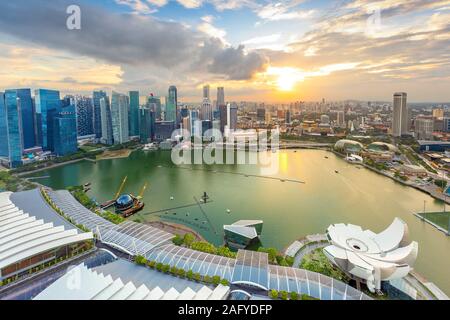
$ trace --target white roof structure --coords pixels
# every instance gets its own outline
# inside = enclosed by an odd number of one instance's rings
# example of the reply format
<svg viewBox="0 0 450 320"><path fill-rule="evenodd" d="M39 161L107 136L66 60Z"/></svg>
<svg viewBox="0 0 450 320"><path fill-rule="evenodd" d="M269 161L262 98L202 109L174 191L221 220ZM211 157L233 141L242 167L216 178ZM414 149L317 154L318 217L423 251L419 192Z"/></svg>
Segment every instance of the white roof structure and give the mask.
<svg viewBox="0 0 450 320"><path fill-rule="evenodd" d="M120 278L113 280L111 276L88 269L84 264L82 264L73 268L55 282L34 298L34 300L223 300L227 298L230 291L229 287L220 285L213 289L203 286L200 290L196 291L188 287L182 292L178 292L174 287L164 292L160 287L150 288L142 284L138 289L133 282L124 283Z"/></svg>
<svg viewBox="0 0 450 320"><path fill-rule="evenodd" d="M229 231L233 233L241 235L245 237L245 238L252 239L256 238L258 236L255 228L254 227L250 227L234 225L225 225L224 228L224 230Z"/></svg>
<svg viewBox="0 0 450 320"><path fill-rule="evenodd" d="M358 278L365 280L370 291L374 292L381 289L381 281L387 281L405 277L412 269L412 265L416 260L418 252L418 243L409 241L408 227L401 219L396 218L392 224L383 232L376 234L369 230L364 231L361 227L353 225L338 224L330 226L327 232L331 245L325 248L324 252L329 259L336 265L346 272Z"/></svg>
<svg viewBox="0 0 450 320"><path fill-rule="evenodd" d="M53 222L45 223L43 219L39 220L34 216L19 209L10 199L12 192L0 193L0 269L22 261L23 260L48 251L70 244L93 239L93 233L80 233L75 227L67 231L64 226L54 226Z"/></svg>

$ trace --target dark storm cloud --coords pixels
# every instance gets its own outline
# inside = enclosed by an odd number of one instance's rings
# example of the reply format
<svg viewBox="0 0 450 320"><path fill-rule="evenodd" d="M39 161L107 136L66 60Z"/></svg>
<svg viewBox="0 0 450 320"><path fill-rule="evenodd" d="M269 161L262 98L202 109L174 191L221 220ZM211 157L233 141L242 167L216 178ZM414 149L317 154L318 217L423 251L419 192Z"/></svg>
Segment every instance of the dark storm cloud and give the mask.
<svg viewBox="0 0 450 320"><path fill-rule="evenodd" d="M242 80L249 79L257 71L263 71L268 62L267 59L256 53L250 53L245 55L243 46L239 46L238 48L228 48L218 53L215 57L212 64L210 65L209 70L214 73L223 74L228 73L230 78L234 80Z"/></svg>
<svg viewBox="0 0 450 320"><path fill-rule="evenodd" d="M179 23L161 21L149 16L143 16L132 14L114 14L106 11L99 7L77 1L57 0L53 1L43 0L0 1L0 31L37 44L52 48L92 57L117 64L138 66L143 65L153 65L169 69L180 68L187 71L203 71L197 68L202 68L213 73L219 74L231 79L245 79L249 78L263 67L265 59L256 53L244 55L241 48L236 49L225 47L222 43L203 34L188 28ZM67 15L66 8L73 4L78 4L81 8L82 21L81 30L67 30L66 25ZM201 63L195 62L201 56Z"/></svg>

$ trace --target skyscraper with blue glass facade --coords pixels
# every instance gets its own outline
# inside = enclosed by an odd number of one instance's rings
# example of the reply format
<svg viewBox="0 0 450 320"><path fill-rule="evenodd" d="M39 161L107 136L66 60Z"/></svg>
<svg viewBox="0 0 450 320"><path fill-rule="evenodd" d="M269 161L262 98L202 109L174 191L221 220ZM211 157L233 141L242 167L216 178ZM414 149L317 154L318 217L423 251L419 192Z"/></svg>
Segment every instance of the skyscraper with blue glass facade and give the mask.
<svg viewBox="0 0 450 320"><path fill-rule="evenodd" d="M140 139L141 143L145 143L145 144L153 140L155 129L155 113L148 108L142 108L139 110L140 124Z"/></svg>
<svg viewBox="0 0 450 320"><path fill-rule="evenodd" d="M129 118L130 132L130 136L139 136L139 101L140 97L138 91L130 91L129 93L130 107Z"/></svg>
<svg viewBox="0 0 450 320"><path fill-rule="evenodd" d="M3 92L0 92L0 157L8 157L9 155L8 141L7 124L7 117L5 101L5 97Z"/></svg>
<svg viewBox="0 0 450 320"><path fill-rule="evenodd" d="M165 121L171 121L176 122L177 120L177 105L178 101L177 96L177 89L175 86L171 86L169 89L168 95L166 103L165 117Z"/></svg>
<svg viewBox="0 0 450 320"><path fill-rule="evenodd" d="M61 104L60 95L59 91L42 89L35 90L35 101L37 132L37 141L39 146L41 146L44 151L54 151L54 147L53 138L54 138L53 129L54 119L55 115L61 111Z"/></svg>
<svg viewBox="0 0 450 320"><path fill-rule="evenodd" d="M23 139L24 149L32 148L36 146L35 128L34 111L33 101L31 95L31 89L14 89L9 91L16 91L17 98L20 99L20 104L19 104L21 116L23 135Z"/></svg>
<svg viewBox="0 0 450 320"><path fill-rule="evenodd" d="M5 98L7 131L8 156L11 168L15 168L22 165L22 158L24 146L23 141L22 118L21 114L20 99L18 96L17 90L7 90L5 93Z"/></svg>
<svg viewBox="0 0 450 320"><path fill-rule="evenodd" d="M69 104L64 106L55 116L53 122L53 136L54 152L58 156L65 156L69 154L77 152L78 148L77 143L77 129L76 110L74 101L72 100Z"/></svg>
<svg viewBox="0 0 450 320"><path fill-rule="evenodd" d="M107 99L107 93L103 91L94 91L93 94L93 123L94 135L95 133L97 139L101 139L102 137L102 128L101 109L100 100L103 98Z"/></svg>

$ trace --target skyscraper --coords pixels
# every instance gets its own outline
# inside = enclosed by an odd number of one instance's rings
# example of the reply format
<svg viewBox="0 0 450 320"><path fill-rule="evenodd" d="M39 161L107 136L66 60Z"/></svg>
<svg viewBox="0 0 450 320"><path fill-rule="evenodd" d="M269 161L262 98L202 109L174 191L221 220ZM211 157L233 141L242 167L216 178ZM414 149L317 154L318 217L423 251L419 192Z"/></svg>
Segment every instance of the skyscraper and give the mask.
<svg viewBox="0 0 450 320"><path fill-rule="evenodd" d="M257 111L257 121L262 122L266 121L265 120L266 109L264 108L258 108Z"/></svg>
<svg viewBox="0 0 450 320"><path fill-rule="evenodd" d="M28 149L36 146L35 124L34 113L34 108L30 89L15 89L7 91L16 91L17 97L20 101L20 110L21 116L23 135L23 139L24 149Z"/></svg>
<svg viewBox="0 0 450 320"><path fill-rule="evenodd" d="M148 108L155 113L155 117L158 121L162 119L162 110L161 99L158 97L156 97L152 94L151 93L147 100L147 108Z"/></svg>
<svg viewBox="0 0 450 320"><path fill-rule="evenodd" d="M221 105L225 105L225 96L224 87L218 87L217 90L217 108L220 108Z"/></svg>
<svg viewBox="0 0 450 320"><path fill-rule="evenodd" d="M80 96L76 96L75 101L77 121L77 133L80 137L94 134L94 113L93 102L92 98L88 97Z"/></svg>
<svg viewBox="0 0 450 320"><path fill-rule="evenodd" d="M65 156L69 154L77 152L78 148L77 143L77 133L76 114L76 110L75 105L76 104L72 103L67 106L63 107L60 112L57 113L54 118L53 131L54 136L53 140L54 146L54 151L57 156Z"/></svg>
<svg viewBox="0 0 450 320"><path fill-rule="evenodd" d="M5 101L5 97L3 92L0 92L0 146L0 157L9 157L8 137L7 120L7 115Z"/></svg>
<svg viewBox="0 0 450 320"><path fill-rule="evenodd" d="M101 122L102 134L101 139L100 141L105 144L110 145L114 144L113 138L112 121L111 110L109 100L109 98L107 97L100 99Z"/></svg>
<svg viewBox="0 0 450 320"><path fill-rule="evenodd" d="M205 85L203 88L203 99L207 99L210 100L210 87L209 85Z"/></svg>
<svg viewBox="0 0 450 320"><path fill-rule="evenodd" d="M139 108L140 130L140 141L145 144L153 140L155 127L155 113L148 108L141 108L140 110Z"/></svg>
<svg viewBox="0 0 450 320"><path fill-rule="evenodd" d="M201 114L202 120L206 120L211 121L213 120L213 110L211 102L207 99L205 98L203 101L201 109Z"/></svg>
<svg viewBox="0 0 450 320"><path fill-rule="evenodd" d="M343 111L338 111L337 114L337 125L342 128L345 128L346 123L345 122L345 112Z"/></svg>
<svg viewBox="0 0 450 320"><path fill-rule="evenodd" d="M99 139L102 137L101 118L100 100L103 98L107 98L107 93L103 91L94 91L93 94L93 127L94 135L95 133L97 139Z"/></svg>
<svg viewBox="0 0 450 320"><path fill-rule="evenodd" d="M392 128L392 133L394 137L399 137L408 133L409 127L408 129L409 118L408 120L407 99L407 93L394 93L393 111Z"/></svg>
<svg viewBox="0 0 450 320"><path fill-rule="evenodd" d="M227 129L229 129L224 131L226 131L225 136L228 136L229 133L236 130L237 129L238 115L238 109L236 105L234 105L228 104L227 109Z"/></svg>
<svg viewBox="0 0 450 320"><path fill-rule="evenodd" d="M24 146L23 141L22 118L21 116L20 99L18 96L17 90L6 90L5 94L5 98L7 130L8 157L9 159L10 167L15 168L22 165L22 158Z"/></svg>
<svg viewBox="0 0 450 320"><path fill-rule="evenodd" d="M168 95L166 103L165 117L165 121L174 121L174 123L177 119L177 103L178 105L177 89L175 86L171 86L169 89Z"/></svg>
<svg viewBox="0 0 450 320"><path fill-rule="evenodd" d="M223 135L224 131L225 133L225 128L227 125L227 120L228 118L227 113L228 115L227 110L228 110L226 105L219 105L220 119L220 129Z"/></svg>
<svg viewBox="0 0 450 320"><path fill-rule="evenodd" d="M42 89L35 90L36 123L37 127L37 144L42 147L43 150L48 151L54 151L53 136L53 119L55 115L59 112L61 108L61 104L60 95L59 91Z"/></svg>
<svg viewBox="0 0 450 320"><path fill-rule="evenodd" d="M130 109L129 117L130 131L130 135L133 136L138 136L139 134L139 92L137 91L130 91L129 93Z"/></svg>
<svg viewBox="0 0 450 320"><path fill-rule="evenodd" d="M119 93L113 92L112 95L111 105L112 125L114 144L121 144L125 143L129 141L129 128L128 121L129 123L128 114L129 104L129 100L127 96Z"/></svg>
<svg viewBox="0 0 450 320"><path fill-rule="evenodd" d="M189 116L190 120L191 136L198 136L198 138L201 134L201 123L199 119L199 112L196 110L191 110Z"/></svg>

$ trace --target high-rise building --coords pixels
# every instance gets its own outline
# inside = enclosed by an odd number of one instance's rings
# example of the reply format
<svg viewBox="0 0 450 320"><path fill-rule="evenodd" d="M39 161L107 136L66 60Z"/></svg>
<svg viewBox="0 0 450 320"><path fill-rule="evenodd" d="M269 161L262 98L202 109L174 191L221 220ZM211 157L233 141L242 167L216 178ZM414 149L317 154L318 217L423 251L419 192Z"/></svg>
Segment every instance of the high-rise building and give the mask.
<svg viewBox="0 0 450 320"><path fill-rule="evenodd" d="M160 141L164 141L171 138L174 130L175 130L175 122L173 121L159 121L155 122L155 140Z"/></svg>
<svg viewBox="0 0 450 320"><path fill-rule="evenodd" d="M140 97L138 91L130 91L129 94L130 107L129 116L129 120L130 136L139 136L139 125L140 121L139 116L139 101Z"/></svg>
<svg viewBox="0 0 450 320"><path fill-rule="evenodd" d="M176 122L177 118L177 110L178 98L177 89L174 85L169 88L168 96L166 100L165 121L171 121Z"/></svg>
<svg viewBox="0 0 450 320"><path fill-rule="evenodd" d="M190 113L189 117L190 119L191 136L200 136L201 132L201 129L199 124L200 122L199 116L199 112L196 110L191 110Z"/></svg>
<svg viewBox="0 0 450 320"><path fill-rule="evenodd" d="M207 99L205 98L203 101L201 109L201 116L202 120L207 120L212 121L213 119L213 110L211 102Z"/></svg>
<svg viewBox="0 0 450 320"><path fill-rule="evenodd" d="M434 118L440 119L444 117L444 109L440 108L436 108L438 109L433 109L432 114Z"/></svg>
<svg viewBox="0 0 450 320"><path fill-rule="evenodd" d="M238 109L236 105L234 105L228 104L227 109L227 123L228 133L226 131L226 135L228 135L229 132L235 131L237 129L238 115Z"/></svg>
<svg viewBox="0 0 450 320"><path fill-rule="evenodd" d="M221 105L225 105L225 96L224 87L218 87L217 90L217 107L218 109Z"/></svg>
<svg viewBox="0 0 450 320"><path fill-rule="evenodd" d="M210 100L210 87L209 85L205 85L203 88L203 99L207 99Z"/></svg>
<svg viewBox="0 0 450 320"><path fill-rule="evenodd" d="M266 112L265 117L265 123L267 124L271 124L272 120L272 116L270 112Z"/></svg>
<svg viewBox="0 0 450 320"><path fill-rule="evenodd" d="M112 145L114 142L113 135L112 122L112 118L110 105L108 97L100 99L101 122L102 133L100 141L105 144L108 145Z"/></svg>
<svg viewBox="0 0 450 320"><path fill-rule="evenodd" d="M17 98L20 100L19 103L22 124L21 124L23 132L23 141L24 149L32 148L36 146L35 118L35 112L32 98L30 89L16 89L7 91L16 91Z"/></svg>
<svg viewBox="0 0 450 320"><path fill-rule="evenodd" d="M191 123L190 118L189 116L182 118L182 129L188 131L190 133L192 128L191 127Z"/></svg>
<svg viewBox="0 0 450 320"><path fill-rule="evenodd" d="M324 125L329 125L330 123L330 117L327 115L321 115L321 124Z"/></svg>
<svg viewBox="0 0 450 320"><path fill-rule="evenodd" d="M291 116L291 112L292 111L288 110L285 113L285 123L287 124L291 124L292 122Z"/></svg>
<svg viewBox="0 0 450 320"><path fill-rule="evenodd" d="M22 157L24 148L23 139L22 118L21 116L20 99L18 96L17 90L6 90L5 94L5 98L7 130L7 134L8 154L9 163L10 167L14 168L18 167L22 165Z"/></svg>
<svg viewBox="0 0 450 320"><path fill-rule="evenodd" d="M5 158L9 157L8 136L7 119L7 115L5 101L5 97L3 92L0 92L0 142L1 140L0 147L0 157L5 157Z"/></svg>
<svg viewBox="0 0 450 320"><path fill-rule="evenodd" d="M265 120L266 113L266 109L264 108L258 108L257 111L257 121L262 122L266 121Z"/></svg>
<svg viewBox="0 0 450 320"><path fill-rule="evenodd" d="M145 144L148 143L153 140L155 127L155 114L151 109L147 108L141 108L140 110L139 108L140 130L140 141Z"/></svg>
<svg viewBox="0 0 450 320"><path fill-rule="evenodd" d="M113 134L114 144L121 144L125 143L129 141L129 121L128 117L129 101L128 96L119 93L113 92L111 102L112 128Z"/></svg>
<svg viewBox="0 0 450 320"><path fill-rule="evenodd" d="M428 140L432 139L432 137L434 126L434 120L431 118L421 117L419 117L415 119L415 124L414 122L415 128L415 134L417 139L422 140Z"/></svg>
<svg viewBox="0 0 450 320"><path fill-rule="evenodd" d="M394 93L393 111L392 128L392 133L394 137L399 137L408 133L409 129L409 124L407 104L407 93Z"/></svg>
<svg viewBox="0 0 450 320"><path fill-rule="evenodd" d="M345 119L345 112L343 111L338 111L337 114L337 125L342 128L345 128L346 124Z"/></svg>
<svg viewBox="0 0 450 320"><path fill-rule="evenodd" d="M155 117L157 121L160 121L162 118L162 108L161 99L157 97L156 97L152 94L151 93L147 100L147 108L148 108L155 113Z"/></svg>
<svg viewBox="0 0 450 320"><path fill-rule="evenodd" d="M93 121L93 127L94 135L95 133L97 139L99 139L102 137L101 118L100 100L103 98L107 98L107 93L103 91L94 91L93 94L93 116L94 114Z"/></svg>
<svg viewBox="0 0 450 320"><path fill-rule="evenodd" d="M94 134L94 113L93 102L92 98L88 97L80 96L76 96L75 101L77 121L77 133L79 137L87 136Z"/></svg>
<svg viewBox="0 0 450 320"><path fill-rule="evenodd" d="M54 116L53 133L54 153L58 156L65 156L69 154L77 152L78 148L77 143L77 130L76 111L75 104L71 104L64 107Z"/></svg>
<svg viewBox="0 0 450 320"><path fill-rule="evenodd" d="M43 151L54 151L53 136L54 138L53 129L53 125L54 123L53 118L59 111L60 113L61 105L60 95L59 91L53 90L39 89L35 91L36 122L37 128L37 144L42 147Z"/></svg>
<svg viewBox="0 0 450 320"><path fill-rule="evenodd" d="M227 111L227 105L219 105L220 119L220 129L223 135L224 131L225 133L225 128L227 125L227 118L228 120Z"/></svg>

